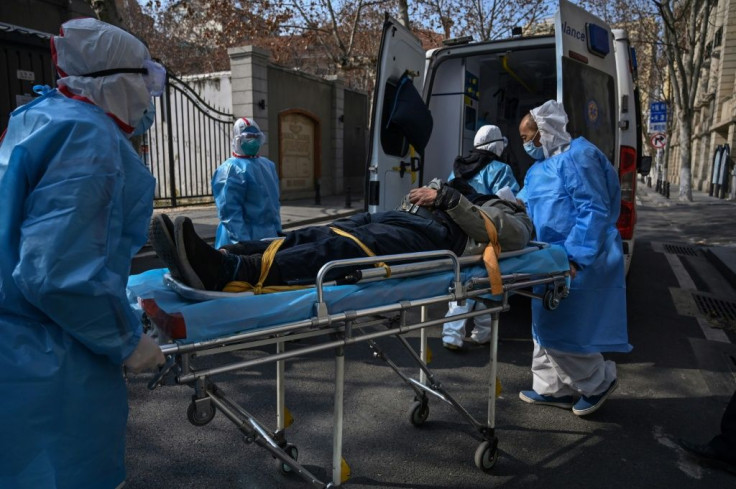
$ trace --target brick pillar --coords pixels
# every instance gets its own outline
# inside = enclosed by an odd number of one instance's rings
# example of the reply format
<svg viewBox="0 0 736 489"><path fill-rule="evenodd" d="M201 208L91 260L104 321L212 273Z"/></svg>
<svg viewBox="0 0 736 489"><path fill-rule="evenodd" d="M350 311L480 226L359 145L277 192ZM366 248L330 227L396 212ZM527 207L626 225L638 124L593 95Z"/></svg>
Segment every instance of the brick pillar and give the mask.
<svg viewBox="0 0 736 489"><path fill-rule="evenodd" d="M268 96L268 71L269 51L253 46L243 46L227 49L230 59L232 83L232 106L235 117L252 117L267 136L267 141L259 153L268 158L269 137Z"/></svg>

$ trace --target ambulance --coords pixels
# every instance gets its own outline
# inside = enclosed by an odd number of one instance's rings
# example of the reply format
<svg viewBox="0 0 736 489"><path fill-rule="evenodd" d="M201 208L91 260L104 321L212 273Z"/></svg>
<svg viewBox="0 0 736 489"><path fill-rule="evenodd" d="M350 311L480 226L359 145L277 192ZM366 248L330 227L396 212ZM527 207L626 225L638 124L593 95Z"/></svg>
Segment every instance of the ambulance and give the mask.
<svg viewBox="0 0 736 489"><path fill-rule="evenodd" d="M563 103L569 118L567 131L574 137L583 136L600 148L619 173L621 191L621 210L617 225L622 238L627 272L633 252L636 220L636 176L642 165L641 116L636 86L636 59L625 31L613 29L600 19L566 0L560 0L554 20L554 34L528 37L518 36L503 40L475 42L467 38L448 40L443 47L425 51L416 37L396 20L389 17L385 21L378 63L373 104L365 199L367 211L372 212L394 209L408 191L437 177L447 180L457 155L467 155L472 148L475 131L484 124L496 124L509 141L503 160L510 165L520 186L533 161L524 151L518 129L520 119L532 109L551 99Z"/></svg>

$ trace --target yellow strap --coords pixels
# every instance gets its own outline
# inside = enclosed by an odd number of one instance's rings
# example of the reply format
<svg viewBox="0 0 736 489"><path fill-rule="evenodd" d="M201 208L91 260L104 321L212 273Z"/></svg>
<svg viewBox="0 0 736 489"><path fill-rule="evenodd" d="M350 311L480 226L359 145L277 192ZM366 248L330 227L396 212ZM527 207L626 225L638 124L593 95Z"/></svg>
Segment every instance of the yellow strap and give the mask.
<svg viewBox="0 0 736 489"><path fill-rule="evenodd" d="M252 292L257 295L259 294L302 289L310 286L304 285L297 285L293 286L283 285L275 285L263 287L263 284L269 272L274 260L277 251L283 243L284 238L280 238L272 241L264 252L262 257L261 272L257 285L252 285L247 282L241 281L232 281L226 284L222 291L227 292L237 293L242 292Z"/></svg>
<svg viewBox="0 0 736 489"><path fill-rule="evenodd" d="M332 231L341 236L346 237L352 240L359 245L366 255L371 257L376 256L375 253L356 237L349 233L341 229L334 227L329 227ZM391 274L391 269L385 262L375 263L375 267L383 267L386 272L386 278L390 278Z"/></svg>
<svg viewBox="0 0 736 489"><path fill-rule="evenodd" d="M239 281L232 281L226 284L222 291L235 293L244 292L252 292L257 295L259 294L301 289L311 287L307 285L297 285L293 286L283 285L262 286L265 280L273 263L276 253L284 241L284 238L279 238L271 242L263 254L262 259L261 273L257 285L252 285L247 282ZM335 227L329 227L332 231L341 236L349 238L359 245L367 256L376 256L375 253L356 237L345 231ZM391 268L386 264L382 262L375 265L377 267L384 267L388 279L391 275Z"/></svg>
<svg viewBox="0 0 736 489"><path fill-rule="evenodd" d="M341 236L349 238L359 245L364 252L368 256L375 256L375 253L356 237L349 233L343 230L336 227L329 227L332 231Z"/></svg>
<svg viewBox="0 0 736 489"><path fill-rule="evenodd" d="M498 259L501 252L500 244L498 243L498 239L496 227L490 219L484 212L480 211L481 216L484 218L485 227L489 238L488 244L483 253L483 260L488 274L491 287L491 291L494 295L503 293L503 287Z"/></svg>

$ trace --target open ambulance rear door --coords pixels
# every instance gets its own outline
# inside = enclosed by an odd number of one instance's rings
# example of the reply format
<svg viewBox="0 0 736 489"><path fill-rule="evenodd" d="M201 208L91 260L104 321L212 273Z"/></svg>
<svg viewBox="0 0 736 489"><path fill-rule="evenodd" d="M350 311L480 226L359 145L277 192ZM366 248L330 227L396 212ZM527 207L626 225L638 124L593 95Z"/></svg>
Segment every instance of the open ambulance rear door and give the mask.
<svg viewBox="0 0 736 489"><path fill-rule="evenodd" d="M567 129L573 137L583 136L597 146L608 158L617 170L622 190L621 211L617 226L622 237L627 270L633 248L633 232L636 219L635 212L635 192L637 160L636 134L638 130L634 107L634 89L630 69L630 56L628 43L619 42L615 37L611 28L600 19L565 0L560 0L555 22L558 71L557 99L563 103L569 118Z"/></svg>
<svg viewBox="0 0 736 489"><path fill-rule="evenodd" d="M377 69L373 103L367 175L366 202L367 209L370 213L393 209L399 205L402 197L419 182L420 156L402 135L390 129L389 119L394 108L398 85L403 75L408 75L418 93L422 94L425 71L425 52L419 40L407 29L396 20L387 16L384 25Z"/></svg>
<svg viewBox="0 0 736 489"><path fill-rule="evenodd" d="M583 136L594 144L617 166L618 160L617 149L617 114L616 65L614 53L613 37L610 27L593 15L565 0L560 0L560 5L555 20L555 36L557 51L557 98L564 106L569 118L567 129L573 137Z"/></svg>

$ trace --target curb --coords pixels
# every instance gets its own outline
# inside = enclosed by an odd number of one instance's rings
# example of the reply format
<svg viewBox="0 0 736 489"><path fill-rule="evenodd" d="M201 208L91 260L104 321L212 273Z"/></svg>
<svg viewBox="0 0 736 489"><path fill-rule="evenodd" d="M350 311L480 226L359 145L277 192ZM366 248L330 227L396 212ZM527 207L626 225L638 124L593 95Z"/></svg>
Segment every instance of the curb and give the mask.
<svg viewBox="0 0 736 489"><path fill-rule="evenodd" d="M727 261L724 260L722 254L729 252L721 248L716 249L712 248L707 248L703 250L706 258L714 267L716 267L720 274L725 278L732 288L736 289L736 270L734 270L733 266L736 261L736 248L730 253L734 256Z"/></svg>
<svg viewBox="0 0 736 489"><path fill-rule="evenodd" d="M327 219L323 216L318 217L299 220L288 223L282 226L282 230L291 229L298 227L305 226L319 222L330 221L346 217L357 214L364 211L355 209L350 211L340 212L336 213L334 216L329 216Z"/></svg>

